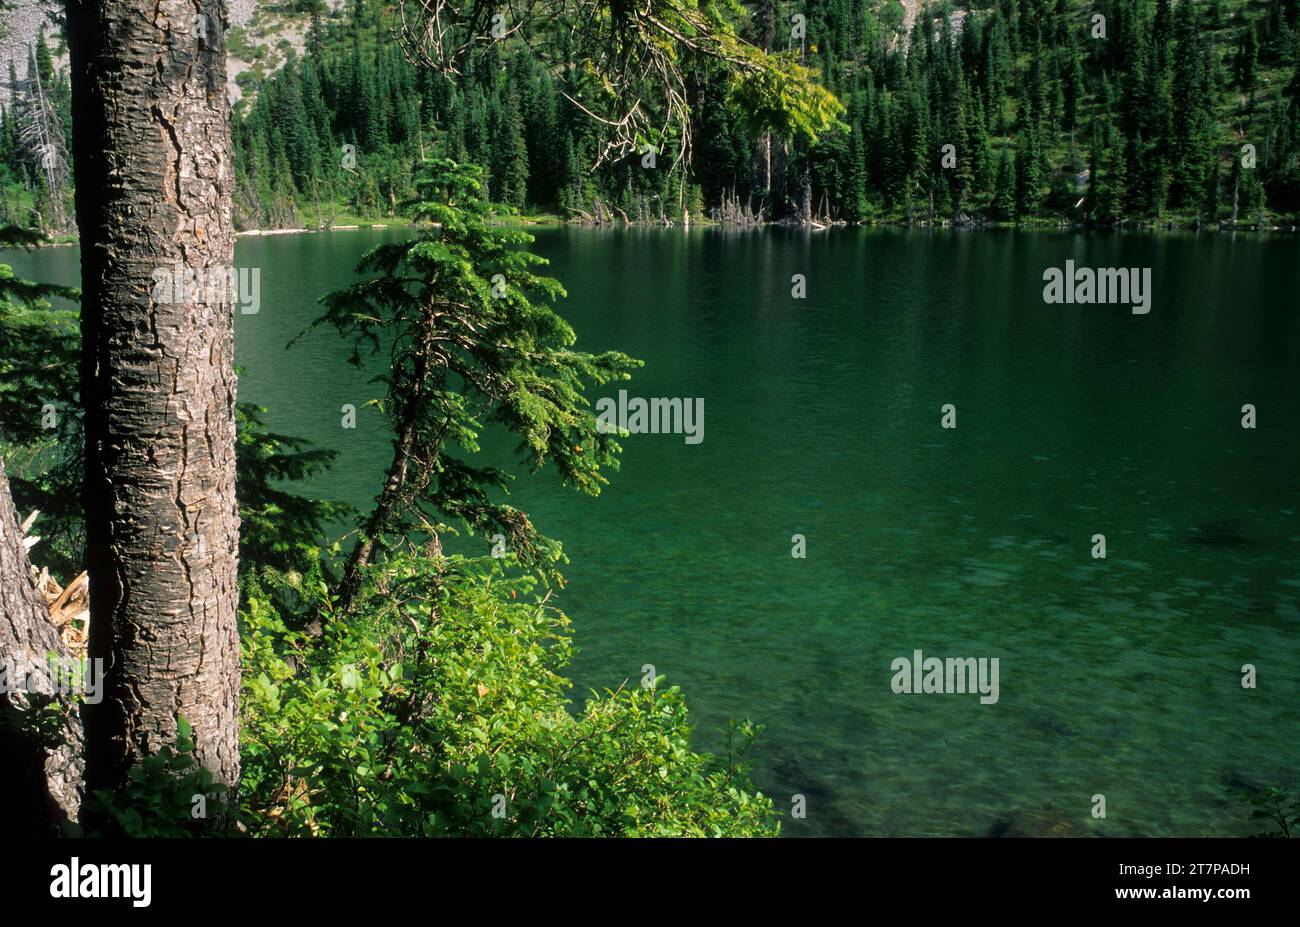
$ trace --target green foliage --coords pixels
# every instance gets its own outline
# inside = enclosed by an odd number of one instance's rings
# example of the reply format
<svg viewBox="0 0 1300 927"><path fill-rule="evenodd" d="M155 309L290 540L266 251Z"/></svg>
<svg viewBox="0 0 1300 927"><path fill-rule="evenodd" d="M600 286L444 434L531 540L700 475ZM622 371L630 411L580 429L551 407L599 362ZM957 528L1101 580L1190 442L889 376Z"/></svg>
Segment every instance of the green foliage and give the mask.
<svg viewBox="0 0 1300 927"><path fill-rule="evenodd" d="M597 355L574 351L575 333L546 303L564 294L559 282L535 272L545 261L523 249L532 236L492 221L499 213L484 197L482 170L435 158L418 179L420 235L371 249L358 268L367 278L327 297L321 319L352 341L354 362L386 348L384 412L395 436L393 465L354 556L385 534L399 539L387 558L333 590L319 569L251 578L246 587L244 622L244 819L253 833L289 835L502 835L775 834L778 826L769 800L753 793L737 754L722 762L690 751L688 720L680 692L636 689L596 696L571 715L562 670L572 654L567 621L529 574L507 575L505 560L413 556L401 547L420 528L436 539L447 520L508 537L511 564L540 569L559 556L558 545L536 533L526 515L494 498L509 482L505 470L471 463L482 427L498 424L519 437L519 458L533 471L551 462L566 482L587 493L598 493L619 449L614 437L598 429L584 386L624 378L637 363L616 351ZM756 730L741 725L742 755ZM295 630L313 626L324 618L323 637Z"/></svg>
<svg viewBox="0 0 1300 927"><path fill-rule="evenodd" d="M736 52L742 62L732 69L729 101L738 119L754 132L771 131L788 140L812 142L831 129L848 130L841 118L846 110L836 97L815 81L813 72L798 61L794 53L767 54L748 47L738 46Z"/></svg>
<svg viewBox="0 0 1300 927"><path fill-rule="evenodd" d="M393 557L367 574L352 610L340 612L318 548L323 525L341 514L340 507L293 494L286 487L329 465L332 455L266 429L259 408L242 403L238 409L237 490L243 517L243 778L236 817L224 787L196 763L191 728L179 718L176 741L133 766L126 790L88 794L82 808L100 836L441 834L774 836L780 828L770 801L754 791L742 759L759 730L747 722L732 725L725 760L695 753L685 704L677 689L633 689L594 695L574 714L562 672L572 653L567 621L529 575L507 575L505 560ZM549 308L528 295L562 296L558 282L533 273L542 260L519 248L531 239L519 230L489 225L479 172L443 160L433 165L417 215L441 223L410 242L375 249L364 266L381 274L327 300L329 317L363 344L379 344L384 324L423 324L445 373L461 378L424 393L398 331L387 407L431 415L436 430L472 452L480 422L499 422L520 436L523 460L535 468L550 460L579 490L597 492L619 449L611 436L599 433L582 393L583 383L623 377L634 362L618 353L591 355L573 351L574 332ZM41 300L76 294L0 276L4 362L34 382L75 369L76 332ZM438 455L439 490L424 497L476 527L511 517L486 496L491 472ZM25 716L21 736L49 743L62 736L63 717L54 704ZM19 336L48 347L42 363L16 342ZM331 617L320 638L299 630L320 615ZM519 543L512 565L538 551ZM76 505L78 475L64 491ZM493 292L497 272L508 285Z"/></svg>
<svg viewBox="0 0 1300 927"><path fill-rule="evenodd" d="M818 212L832 219L938 221L952 217L1001 218L987 146L1021 150L1016 218L1109 226L1124 221L1229 222L1233 187L1214 182L1229 171L1235 148L1248 140L1263 154L1257 176L1248 177L1251 222L1300 215L1300 108L1294 75L1300 72L1300 5L1288 0L1257 4L1171 4L1155 0L1027 0L966 7L960 34L946 20L947 6L924 4L910 37L902 37L899 6L883 0L836 0L807 8L807 39L796 44L777 5L658 0L631 11L593 2L588 35L571 37L543 15L527 44L510 37L486 49L471 45L453 84L429 69L381 53L389 23L381 17L336 21L323 29L319 51L256 87L239 160L262 178L256 197L290 207L263 209L263 221L310 210L321 189L366 216L394 215L394 202L409 192L413 167L427 148L486 166L494 196L522 208L595 213L614 205L634 220L679 219L687 205L682 191L699 186L706 212L751 200L776 219L795 211L802 198L800 162L809 150ZM686 180L639 164L644 144L675 155L690 142ZM320 171L291 153L292 125L313 125L320 149ZM257 114L263 91L302 109L305 118ZM335 168L340 143L357 142L362 165L355 174ZM1080 148L1091 149L1104 183L1093 191ZM959 153L955 170L938 166L941 145L953 144ZM1100 11L1110 25L1107 39L1093 38L1091 16ZM522 123L506 130L516 97ZM275 176L279 164L293 175L287 183ZM625 124L629 99L641 106ZM619 48L632 57L610 60Z"/></svg>
<svg viewBox="0 0 1300 927"><path fill-rule="evenodd" d="M236 220L241 227L323 226L371 220L400 221L399 204L413 195L416 168L431 151L484 166L492 197L521 209L566 215L621 210L634 221L680 220L696 187L705 207L690 209L694 222L726 202L754 203L773 219L790 215L801 201L802 152L809 151L817 212L833 219L939 221L961 214L994 221L1006 218L993 185L997 161L980 164L983 146L1021 150L1016 219L1110 226L1126 221L1232 222L1260 222L1300 219L1300 4L1287 0L1168 3L1163 0L1018 0L965 6L960 34L947 22L948 5L924 3L910 37L901 35L901 6L894 0L830 0L809 6L803 47L788 36L787 8L777 4L664 0L638 5L548 1L533 9L526 44L518 34L486 46L471 41L450 80L393 40L398 18L389 2L332 13L313 2L297 2L307 50L266 74L250 46L240 53L256 67L240 77L245 94L235 118ZM33 148L19 137L20 112L0 113L0 219L48 215L52 204ZM1254 144L1261 157L1257 172L1231 179L1243 143ZM50 96L70 132L66 74L55 74ZM447 4L442 25L478 29L464 20L473 5ZM639 164L647 143L665 155L653 171ZM937 166L943 143L958 150L956 170ZM1094 13L1107 17L1107 38L1090 35ZM341 165L342 145L356 145L354 168Z"/></svg>
<svg viewBox="0 0 1300 927"><path fill-rule="evenodd" d="M353 343L353 363L388 346L386 363L376 379L387 387L380 406L396 436L393 464L375 510L363 528L363 542L380 541L385 533L403 538L420 529L432 537L459 524L489 535L500 533L528 567L544 567L560 558L559 544L537 532L526 514L499 500L513 477L501 467L471 463L483 427L499 425L518 437L517 453L523 465L534 472L551 462L565 483L594 496L607 481L601 470L616 468L619 447L614 435L601 431L584 392L587 385L623 379L640 363L616 351L593 354L574 350L575 333L546 302L565 295L558 281L534 272L546 261L522 248L533 240L526 231L492 222L498 211L483 196L482 170L446 159L429 161L417 184L422 198L414 205L415 218L427 224L416 237L372 248L357 269L370 277L324 298L325 312L313 325L330 324Z"/></svg>
<svg viewBox="0 0 1300 927"><path fill-rule="evenodd" d="M591 698L573 715L564 694L570 684L560 674L572 653L567 620L527 577L508 576L500 561L396 557L368 583L352 613L329 622L321 641L293 632L294 615L331 607L323 584L308 577L291 578L287 586L250 589L244 606L243 820L254 835L686 835L717 836L776 835L778 826L770 801L752 790L744 765L692 752L686 709L678 689L622 689ZM750 725L736 726L740 754L756 733Z"/></svg>
<svg viewBox="0 0 1300 927"><path fill-rule="evenodd" d="M84 531L81 507L82 461L82 414L76 398L80 339L77 309L53 307L50 299L77 300L78 290L17 279L8 265L0 264L0 456L4 456L16 506L23 512L38 509L41 544L32 550L33 559L67 581L82 570ZM302 481L330 466L336 452L314 448L305 440L268 431L262 419L265 409L241 402L237 406L237 494L241 515L241 566L245 572L261 568L303 570L317 557L326 526L354 515L352 507L292 492L286 484ZM44 240L38 232L9 227L0 229L0 246L32 245ZM43 406L54 406L54 426L48 428Z"/></svg>
<svg viewBox="0 0 1300 927"><path fill-rule="evenodd" d="M346 504L321 500L288 490L287 484L304 480L330 467L338 452L313 447L307 440L268 431L262 418L266 410L249 403L237 403L237 494L241 518L240 553L243 570L259 568L304 571L319 557L326 526L352 516L355 510Z"/></svg>
<svg viewBox="0 0 1300 927"><path fill-rule="evenodd" d="M127 788L117 792L98 790L89 794L83 802L82 818L105 822L86 836L160 837L193 837L218 834L230 829L227 816L215 814L228 791L226 786L213 781L211 773L196 763L191 725L183 719L178 719L177 737L173 746L165 746L156 754L144 758L130 770Z"/></svg>
<svg viewBox="0 0 1300 927"><path fill-rule="evenodd" d="M1252 807L1251 819L1265 821L1277 829L1262 832L1257 836L1268 837L1290 837L1300 833L1300 797L1286 789L1274 786L1266 788L1248 788L1242 790L1242 800Z"/></svg>
<svg viewBox="0 0 1300 927"><path fill-rule="evenodd" d="M79 710L74 698L63 699L56 693L46 693L27 691L21 696L21 705L16 705L12 695L5 696L5 710L0 711L0 742L12 745L21 744L31 749L34 756L39 752L49 754L65 743L70 715ZM46 654L46 661L57 659L57 655Z"/></svg>
<svg viewBox="0 0 1300 927"><path fill-rule="evenodd" d="M616 204L635 219L679 218L688 206L685 186L668 168L685 149L695 73L708 71L718 76L704 105L729 111L728 122L775 132L785 139L805 141L841 125L841 103L792 52L772 53L744 41L737 30L746 18L738 4L657 0L645 7L614 9L602 3L550 13L536 8L527 43L513 37L485 48L473 43L451 82L434 68L417 66L392 40L398 21L389 10L313 21L308 53L264 79L247 78L234 133L237 165L237 220L241 226L326 225L339 219L339 206L364 217L394 217L397 203L412 195L414 171L429 150L484 166L493 199L521 208L592 210L595 200ZM639 158L651 143L664 158L658 170L642 170ZM442 25L457 30L464 9L445 8ZM343 144L356 145L356 166L340 167ZM694 135L707 145L709 128L701 123Z"/></svg>
<svg viewBox="0 0 1300 927"><path fill-rule="evenodd" d="M0 109L0 224L18 223L61 235L69 230L66 219L71 209L70 192L66 187L66 141L71 133L71 86L66 68L56 73L49 43L43 26L38 33L35 46L24 59L10 60L4 102ZM53 169L47 170L47 158L54 157ZM56 189L49 187L52 178ZM51 138L54 148L48 148Z"/></svg>
<svg viewBox="0 0 1300 927"><path fill-rule="evenodd" d="M0 264L0 454L5 457L15 503L20 511L40 510L39 532L43 542L33 549L33 558L67 581L81 571L84 537L80 496L83 477L81 410L76 400L80 341L77 309L53 307L52 298L74 301L80 296L76 289L17 279L8 265ZM265 409L241 402L237 406L237 496L241 513L241 565L245 571L261 568L304 570L317 556L325 526L352 515L352 507L291 492L285 484L301 481L329 467L336 453L311 447L305 440L268 431L262 419ZM44 240L38 232L12 227L0 228L0 246L31 246ZM54 428L47 427L44 405L54 405Z"/></svg>
<svg viewBox="0 0 1300 927"><path fill-rule="evenodd" d="M44 403L66 404L75 394L77 386L77 366L66 361L74 357L79 339L78 314L75 308L54 308L51 299L77 300L80 292L71 288L29 281L16 277L8 264L0 264L0 424L3 441L12 446L27 446L48 443L51 431L43 426L41 410ZM0 227L0 248L32 247L46 240L40 233L14 226Z"/></svg>
<svg viewBox="0 0 1300 927"><path fill-rule="evenodd" d="M42 565L65 575L79 571L83 533L80 525L81 445L80 416L77 409L79 331L76 289L24 280L15 276L10 265L0 264L0 457L5 458L14 499L19 511L42 510L39 532L42 542L32 555ZM0 228L0 247L32 247L46 240L36 231L9 226ZM73 304L69 306L56 305L56 299Z"/></svg>

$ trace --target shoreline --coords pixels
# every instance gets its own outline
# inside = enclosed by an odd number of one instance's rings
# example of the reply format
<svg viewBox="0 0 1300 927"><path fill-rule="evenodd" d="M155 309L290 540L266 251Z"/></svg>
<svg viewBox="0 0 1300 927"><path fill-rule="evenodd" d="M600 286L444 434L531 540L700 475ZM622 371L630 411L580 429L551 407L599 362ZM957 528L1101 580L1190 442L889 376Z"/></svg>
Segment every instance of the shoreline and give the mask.
<svg viewBox="0 0 1300 927"><path fill-rule="evenodd" d="M1095 228L1082 225L1063 225L999 223L975 224L882 222L878 223L815 223L809 226L785 222L771 222L744 224L713 222L672 223L652 222L619 222L597 223L568 220L554 220L503 224L524 227L569 227L595 230L646 229L680 230L711 229L734 231L752 231L776 228L812 232L851 229L978 232L1068 232L1090 234L1134 233L1147 234L1191 233L1196 234L1271 233L1295 234L1300 232L1300 224L1240 224L1236 226L1218 225L1212 226L1127 224L1106 228ZM392 228L416 228L416 223L401 221L396 223L339 225L328 228L253 229L236 232L236 237L323 233L332 231L377 230Z"/></svg>
<svg viewBox="0 0 1300 927"><path fill-rule="evenodd" d="M336 231L357 230L365 229L372 230L389 228L391 224L356 224L338 225L325 228L310 228L304 227L277 229L249 229L235 232L235 237L253 236L258 237L297 234L312 234Z"/></svg>
<svg viewBox="0 0 1300 927"><path fill-rule="evenodd" d="M605 231L640 229L683 230L713 230L747 232L770 229L802 230L810 233L851 229L970 232L1024 232L1041 233L1114 234L1118 233L1152 235L1181 234L1232 235L1237 233L1294 235L1300 232L1300 225L1252 225L1202 227L1175 225L1124 225L1103 229L1084 226L994 223L972 225L944 223L837 223L806 226L782 222L735 224L712 222L672 223L595 223L566 220L517 223L521 227L566 227ZM321 234L339 231L367 231L416 228L416 224L403 220L398 222L337 225L326 228L249 229L235 232L235 238ZM79 236L36 244L35 249L75 246L79 244Z"/></svg>

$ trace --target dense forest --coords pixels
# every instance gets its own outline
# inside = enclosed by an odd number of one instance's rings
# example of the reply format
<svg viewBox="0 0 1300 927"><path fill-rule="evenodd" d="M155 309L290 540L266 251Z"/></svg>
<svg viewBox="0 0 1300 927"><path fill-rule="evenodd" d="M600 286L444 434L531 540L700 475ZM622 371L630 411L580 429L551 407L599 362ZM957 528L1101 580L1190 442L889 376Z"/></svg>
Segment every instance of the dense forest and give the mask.
<svg viewBox="0 0 1300 927"><path fill-rule="evenodd" d="M1300 209L1300 4L1292 0L1250 4L1117 0L1088 5L1062 0L930 5L903 36L902 6L861 0L804 3L749 3L741 32L764 49L795 49L844 105L840 124L806 149L754 127L746 114L727 105L722 69L703 62L689 71L695 149L689 170L673 172L671 152L648 169L644 150L592 171L601 143L599 129L563 96L550 74L508 40L478 55L464 90L415 67L384 36L385 8L360 2L328 23L315 11L305 55L252 89L253 101L238 124L243 221L250 225L293 223L294 214L337 192L360 215L393 215L410 189L411 164L432 149L488 167L493 196L512 206L586 218L679 219L685 214L735 221L797 217L802 208L825 221L1051 221L1109 226L1126 221L1259 223L1264 212L1293 218ZM338 169L342 144L356 145L356 174ZM802 189L805 158L811 174L810 194Z"/></svg>
<svg viewBox="0 0 1300 927"><path fill-rule="evenodd" d="M71 134L71 87L66 69L58 72L46 30L42 29L29 51L26 67L19 69L11 59L8 66L6 88L0 108L0 222L20 224L52 232L67 232L71 211L71 172L68 144ZM0 4L0 35L3 31L3 4Z"/></svg>
<svg viewBox="0 0 1300 927"><path fill-rule="evenodd" d="M904 5L867 0L749 3L732 14L740 34L760 47L804 61L842 105L834 126L810 144L775 132L730 99L726 66L705 57L684 62L691 119L689 160L677 161L684 138L642 139L639 149L614 160L601 158L604 134L564 91L564 81L513 36L474 52L461 81L417 65L392 36L394 7L374 0L351 0L336 13L319 1L299 0L289 8L305 19L303 50L266 75L243 74L234 127L237 164L236 224L242 228L313 227L402 216L418 161L436 153L485 167L491 197L518 210L586 221L655 221L1008 222L1106 226L1170 222L1182 225L1291 223L1300 212L1300 5L1296 0L1102 0L1005 0L923 5L909 30ZM43 34L24 79L10 75L11 94L0 123L0 176L5 180L4 214L15 217L17 202L56 229L66 213L48 191L68 173L61 140L49 171L31 140L46 107L70 134L67 76L56 72Z"/></svg>

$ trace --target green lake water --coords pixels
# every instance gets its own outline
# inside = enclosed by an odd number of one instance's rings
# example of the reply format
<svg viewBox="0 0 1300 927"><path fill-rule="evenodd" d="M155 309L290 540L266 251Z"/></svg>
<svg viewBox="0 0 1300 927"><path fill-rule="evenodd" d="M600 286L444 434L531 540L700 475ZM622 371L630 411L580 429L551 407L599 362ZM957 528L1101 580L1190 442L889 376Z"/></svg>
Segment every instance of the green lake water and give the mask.
<svg viewBox="0 0 1300 927"><path fill-rule="evenodd" d="M1044 813L1098 835L1243 835L1259 830L1229 786L1300 783L1300 240L1291 237L973 233L837 230L824 232L543 229L535 246L570 292L561 308L586 350L620 349L647 362L627 388L632 396L704 398L704 442L653 434L626 438L623 468L597 500L562 491L552 473L517 482L513 497L572 557L560 601L576 627L575 695L639 680L645 663L685 690L703 749L720 749L727 718L748 717L767 726L754 752L756 783L788 812L793 794L806 796L807 819L786 821L787 835L979 835L1015 811ZM261 269L261 311L236 320L241 398L267 406L269 425L341 452L333 472L315 481L314 492L364 505L376 493L390 448L380 421L361 405L377 393L334 333L319 329L287 352L284 345L317 314L317 296L347 282L362 250L398 230L241 238L236 263ZM1084 267L1152 267L1152 311L1134 316L1125 305L1044 305L1042 272L1069 259ZM920 649L929 657L998 657L1000 697L894 694L891 661ZM75 248L7 257L25 275L76 283ZM355 431L339 427L345 402L360 409ZM957 429L940 428L941 406L956 406ZM1258 428L1240 427L1244 403L1257 406ZM806 276L807 299L791 298L791 275ZM1105 534L1108 558L1092 558L1092 536ZM792 534L806 536L806 558L792 558ZM1245 663L1257 667L1258 687L1241 687ZM1092 818L1093 795L1105 795L1107 818Z"/></svg>

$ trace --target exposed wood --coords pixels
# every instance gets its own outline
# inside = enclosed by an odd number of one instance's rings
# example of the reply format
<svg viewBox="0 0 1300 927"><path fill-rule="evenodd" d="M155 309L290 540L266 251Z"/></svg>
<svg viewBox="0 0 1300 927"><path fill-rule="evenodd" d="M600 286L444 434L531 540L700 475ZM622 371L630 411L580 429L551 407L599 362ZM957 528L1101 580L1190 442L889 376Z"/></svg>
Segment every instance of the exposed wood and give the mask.
<svg viewBox="0 0 1300 927"><path fill-rule="evenodd" d="M74 657L51 620L41 593L35 582L3 464L0 460L0 658L6 678L5 691L0 691L0 819L8 836L60 833L64 824L77 821L82 792L82 730L80 717L68 698L60 698L50 678L26 670L35 665L48 666L50 656L69 663ZM63 707L57 744L45 743L26 727L38 707L56 699Z"/></svg>

